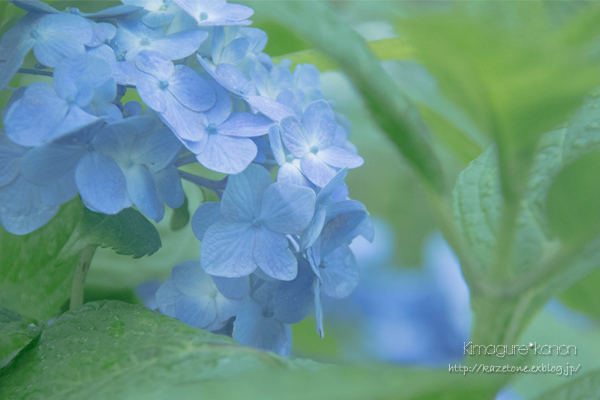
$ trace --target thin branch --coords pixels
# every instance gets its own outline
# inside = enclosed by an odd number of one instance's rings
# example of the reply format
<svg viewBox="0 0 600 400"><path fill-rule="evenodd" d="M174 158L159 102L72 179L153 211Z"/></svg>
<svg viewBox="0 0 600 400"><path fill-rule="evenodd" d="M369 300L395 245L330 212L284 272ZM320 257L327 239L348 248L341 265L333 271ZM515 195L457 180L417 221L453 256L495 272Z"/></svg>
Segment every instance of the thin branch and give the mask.
<svg viewBox="0 0 600 400"><path fill-rule="evenodd" d="M197 159L195 154L189 154L181 157L175 162L175 166L178 168L182 166L188 165L197 162Z"/></svg>

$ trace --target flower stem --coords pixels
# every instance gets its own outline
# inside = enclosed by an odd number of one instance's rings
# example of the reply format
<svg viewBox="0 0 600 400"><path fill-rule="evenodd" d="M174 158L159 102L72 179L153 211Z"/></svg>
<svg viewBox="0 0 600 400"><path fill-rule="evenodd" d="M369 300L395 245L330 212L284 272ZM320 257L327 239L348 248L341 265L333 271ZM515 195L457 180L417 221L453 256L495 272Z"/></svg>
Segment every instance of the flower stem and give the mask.
<svg viewBox="0 0 600 400"><path fill-rule="evenodd" d="M78 309L83 305L85 280L90 266L91 261L96 249L96 246L90 246L85 248L82 252L76 267L75 274L73 279L70 302L70 310L74 310Z"/></svg>
<svg viewBox="0 0 600 400"><path fill-rule="evenodd" d="M227 182L227 176L221 180L212 180L199 176L180 170L179 174L181 178L189 181L197 185L208 189L213 191L221 198Z"/></svg>

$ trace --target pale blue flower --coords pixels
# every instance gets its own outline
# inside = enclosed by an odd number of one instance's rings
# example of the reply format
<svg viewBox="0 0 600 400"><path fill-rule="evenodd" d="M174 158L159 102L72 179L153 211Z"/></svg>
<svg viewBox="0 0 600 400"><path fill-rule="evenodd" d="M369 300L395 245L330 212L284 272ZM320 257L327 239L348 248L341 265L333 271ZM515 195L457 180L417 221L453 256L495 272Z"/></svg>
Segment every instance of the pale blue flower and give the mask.
<svg viewBox="0 0 600 400"><path fill-rule="evenodd" d="M314 184L321 187L325 186L336 174L336 168L356 168L362 165L364 161L360 156L338 147L332 146L337 127L334 115L328 103L321 99L310 104L303 114L301 122L295 117L287 117L280 121L282 138L285 145L295 157L301 159L301 169L305 176Z"/></svg>
<svg viewBox="0 0 600 400"><path fill-rule="evenodd" d="M202 266L209 274L227 277L239 277L249 275L258 268L268 276L282 280L293 280L297 273L297 261L289 247L289 242L285 235L300 233L312 220L316 196L311 189L278 182L271 184L271 179L267 170L255 164L250 164L244 172L229 177L222 201L219 206L219 215L209 219L193 218L194 231L202 240L201 255ZM196 213L205 214L206 209L215 210L214 203L204 203Z"/></svg>
<svg viewBox="0 0 600 400"><path fill-rule="evenodd" d="M252 22L247 20L253 13L252 9L246 6L235 4L227 4L225 0L173 0L173 2L183 9L187 14L196 20L198 26L212 26L235 25L248 25Z"/></svg>
<svg viewBox="0 0 600 400"><path fill-rule="evenodd" d="M112 76L112 71L109 65L102 59L89 55L79 55L60 64L54 71L53 85L42 82L36 82L29 86L21 98L12 104L4 118L4 123L7 135L13 141L25 146L34 146L57 137L68 131L90 122L100 116L104 117L109 122L121 119L122 115L117 106L110 102L116 97L116 84Z"/></svg>

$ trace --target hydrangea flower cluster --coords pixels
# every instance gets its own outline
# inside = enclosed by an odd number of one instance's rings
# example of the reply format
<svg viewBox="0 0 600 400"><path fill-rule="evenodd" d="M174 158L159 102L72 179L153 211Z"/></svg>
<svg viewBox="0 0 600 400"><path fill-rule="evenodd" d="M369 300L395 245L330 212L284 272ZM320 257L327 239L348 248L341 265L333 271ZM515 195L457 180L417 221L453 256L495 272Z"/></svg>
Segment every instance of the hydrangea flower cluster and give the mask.
<svg viewBox="0 0 600 400"><path fill-rule="evenodd" d="M160 311L194 326L214 332L229 334L243 344L287 354L291 351L291 324L299 322L315 309L318 334L323 335L321 295L337 298L348 296L358 283L358 267L348 244L359 235L371 240L373 232L368 213L362 203L349 199L345 178L349 169L360 167L364 162L348 139L351 127L346 118L334 112L321 93L319 71L312 65L297 65L292 73L289 60L276 65L264 51L268 36L260 29L248 27L253 10L220 0L122 0L125 4L89 14L72 7L60 12L39 1L10 0L28 12L0 40L0 86L14 92L2 114L4 129L0 134L0 224L12 234L27 234L43 226L56 214L60 205L78 196L89 210L111 215L133 206L157 223L164 217L165 205L175 209L184 203L183 178L215 191L222 201L202 203L191 220L193 231L202 244L199 258L175 266L169 279L159 288L156 297ZM7 86L31 48L38 63L32 73L53 77L18 89ZM177 169L195 162L229 177L216 183ZM143 102L121 102L126 92L135 90Z"/></svg>

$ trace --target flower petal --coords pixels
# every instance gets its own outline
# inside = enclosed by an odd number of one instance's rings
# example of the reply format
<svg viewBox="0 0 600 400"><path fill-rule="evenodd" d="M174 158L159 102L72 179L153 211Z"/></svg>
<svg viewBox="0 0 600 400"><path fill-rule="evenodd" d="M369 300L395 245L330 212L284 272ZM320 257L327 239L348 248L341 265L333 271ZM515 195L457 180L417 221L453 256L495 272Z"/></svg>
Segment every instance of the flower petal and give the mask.
<svg viewBox="0 0 600 400"><path fill-rule="evenodd" d="M205 146L200 153L196 155L199 162L207 168L218 172L230 174L238 174L246 169L257 155L257 146L251 139L225 136L218 134L212 134L207 137Z"/></svg>
<svg viewBox="0 0 600 400"><path fill-rule="evenodd" d="M264 190L271 184L271 177L268 171L263 167L255 164L251 164L241 173L229 176L226 188L222 198L220 211L222 216L229 221L243 221L252 222L254 218L259 216L260 210L260 205Z"/></svg>
<svg viewBox="0 0 600 400"><path fill-rule="evenodd" d="M193 232L198 239L198 240L202 241L205 234L209 227L222 220L219 210L220 206L220 202L205 202L200 205L194 214L191 221L191 225Z"/></svg>
<svg viewBox="0 0 600 400"><path fill-rule="evenodd" d="M253 254L255 262L264 273L273 278L280 280L289 281L293 279L297 276L298 265L295 257L289 248L289 243L287 239L284 235L274 232L264 227L255 230L255 237Z"/></svg>
<svg viewBox="0 0 600 400"><path fill-rule="evenodd" d="M309 104L306 109L302 118L302 125L308 142L310 146L315 146L321 149L327 148L332 142L335 136L336 128L335 116L329 104L323 100L318 100Z"/></svg>
<svg viewBox="0 0 600 400"><path fill-rule="evenodd" d="M327 148L318 152L317 154L319 158L329 165L338 168L357 168L363 165L364 161L362 157L347 150L337 147L331 146Z"/></svg>
<svg viewBox="0 0 600 400"><path fill-rule="evenodd" d="M234 322L234 327L233 338L241 344L275 352L281 355L290 355L292 344L291 327L287 326L271 317L272 318L265 317L261 306L250 300L245 302L238 313Z"/></svg>
<svg viewBox="0 0 600 400"><path fill-rule="evenodd" d="M327 296L334 298L343 298L348 296L355 289L358 284L359 278L359 269L354 255L348 246L343 245L332 252L326 257L322 261L320 268L320 273L322 278L323 290Z"/></svg>
<svg viewBox="0 0 600 400"><path fill-rule="evenodd" d="M254 230L249 223L233 223L224 221L220 221L210 227L206 232L203 238L200 256L202 268L211 275L227 277L239 277L251 274L256 268L252 253L254 247L255 237Z"/></svg>
<svg viewBox="0 0 600 400"><path fill-rule="evenodd" d="M301 163L302 171L311 182L320 187L326 186L336 175L336 170L328 165L316 155L309 152L305 157L302 158Z"/></svg>
<svg viewBox="0 0 600 400"><path fill-rule="evenodd" d="M211 85L190 68L184 65L177 65L172 76L169 79L169 84L168 89L182 105L194 111L205 111L214 106L217 99L215 91Z"/></svg>
<svg viewBox="0 0 600 400"><path fill-rule="evenodd" d="M106 214L115 214L122 210L125 201L126 187L126 183L124 175L118 165L113 161L103 156L96 152L92 152L84 156L77 167L75 173L75 180L83 201L85 205L99 212Z"/></svg>
<svg viewBox="0 0 600 400"><path fill-rule="evenodd" d="M264 226L273 231L283 234L290 234L299 233L307 227L314 215L316 194L312 189L287 183L277 182L269 186L264 193L261 205L260 219Z"/></svg>
<svg viewBox="0 0 600 400"><path fill-rule="evenodd" d="M139 164L135 164L124 171L128 196L135 206L144 214L158 223L164 215L164 207L163 203L159 197L152 175L145 166Z"/></svg>
<svg viewBox="0 0 600 400"><path fill-rule="evenodd" d="M238 112L229 116L229 118L218 127L218 133L223 135L239 137L255 137L268 134L269 129L276 123L260 115L243 112Z"/></svg>

